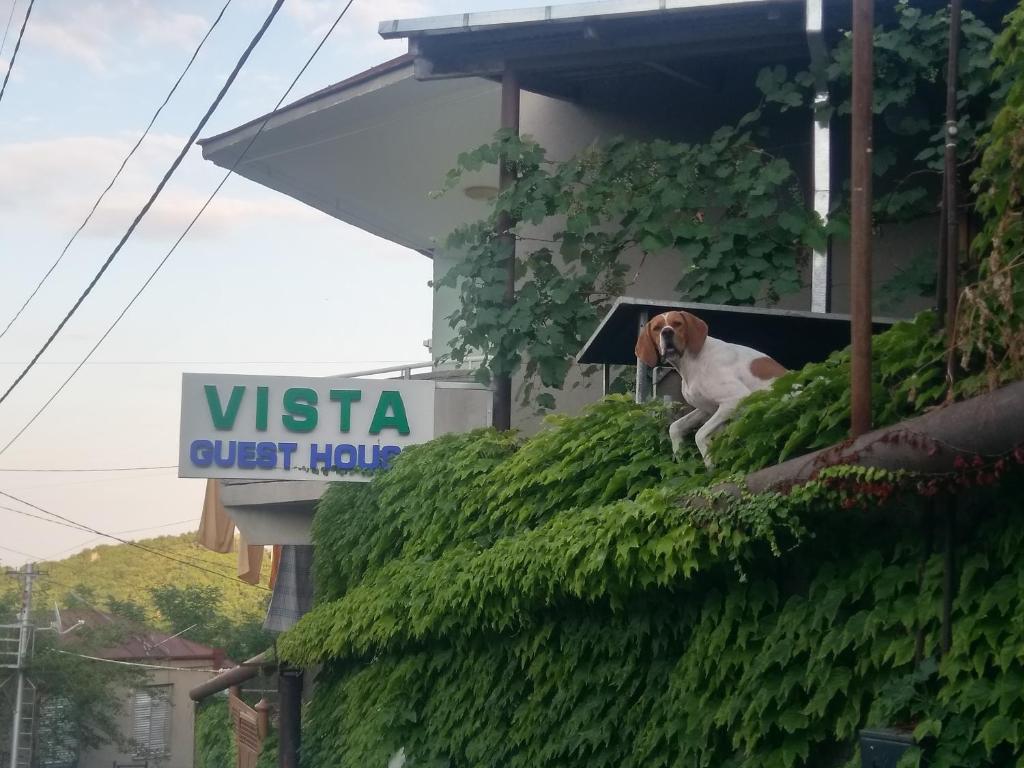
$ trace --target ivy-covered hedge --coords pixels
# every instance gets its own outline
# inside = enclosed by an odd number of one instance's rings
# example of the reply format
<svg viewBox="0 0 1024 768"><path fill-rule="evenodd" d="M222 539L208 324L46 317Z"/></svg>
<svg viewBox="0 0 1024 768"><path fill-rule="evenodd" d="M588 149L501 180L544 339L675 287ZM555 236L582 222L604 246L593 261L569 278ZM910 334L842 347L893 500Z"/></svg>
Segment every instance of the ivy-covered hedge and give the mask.
<svg viewBox="0 0 1024 768"><path fill-rule="evenodd" d="M202 703L197 710L195 722L195 768L230 768L236 765L237 757L237 749L226 696L217 696ZM278 764L278 739L276 730L272 728L264 742L263 749L257 761L257 768L275 768Z"/></svg>
<svg viewBox="0 0 1024 768"><path fill-rule="evenodd" d="M196 741L195 756L196 768L219 768L236 765L236 747L226 697L215 697L201 704L197 709L195 719L195 737Z"/></svg>
<svg viewBox="0 0 1024 768"><path fill-rule="evenodd" d="M693 494L730 475L744 454L754 466L776 462L784 452L802 453L831 438L818 401L835 396L832 419L848 419L840 384L848 364L843 354L791 376L746 408L715 446L721 469L710 477L693 450L673 462L666 436L670 407L609 397L575 418L555 417L547 430L523 442L488 430L442 438L406 451L391 471L368 484L335 484L322 500L314 525L318 605L279 645L284 656L300 664L324 663L306 719L303 761L310 767L382 765L401 748L415 766L732 766L767 767L856 765L856 732L864 726L901 724L916 731L934 766L1003 766L1024 751L1023 659L1024 613L1017 573L1024 572L1021 479L1003 474L1000 489L975 490L956 553L963 566L955 613L953 652L937 664L942 569L939 555L929 554L924 509L912 479L872 470L836 469L789 493L740 498L726 508L692 503ZM943 346L928 315L879 336L875 363L883 373L876 404L877 423L890 423L942 399ZM807 412L818 413L819 430L794 428Z"/></svg>

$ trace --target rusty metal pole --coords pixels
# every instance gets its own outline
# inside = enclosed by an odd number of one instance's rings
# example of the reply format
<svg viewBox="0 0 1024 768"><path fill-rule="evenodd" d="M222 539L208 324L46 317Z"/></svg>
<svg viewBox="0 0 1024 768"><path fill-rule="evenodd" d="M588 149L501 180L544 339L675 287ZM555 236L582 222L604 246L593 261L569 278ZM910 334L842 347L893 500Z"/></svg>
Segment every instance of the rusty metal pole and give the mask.
<svg viewBox="0 0 1024 768"><path fill-rule="evenodd" d="M501 97L501 128L519 135L520 87L518 75L514 69L506 68L502 74ZM503 300L506 306L511 306L515 299L515 273L516 267L515 250L516 242L511 230L515 223L507 213L501 213L498 219L498 233L504 249L509 253L505 267ZM495 378L494 386L492 418L494 427L500 431L506 431L511 428L512 394L511 374L503 374ZM499 166L499 190L506 190L515 180L515 170L503 159Z"/></svg>
<svg viewBox="0 0 1024 768"><path fill-rule="evenodd" d="M946 112L944 158L944 195L946 234L945 240L946 252L945 278L946 298L946 329L951 333L955 323L958 299L959 241L959 223L957 189L957 89L961 15L961 0L950 0L950 23L946 86Z"/></svg>
<svg viewBox="0 0 1024 768"><path fill-rule="evenodd" d="M961 0L950 0L950 18L946 87L946 110L943 187L946 233L945 237L946 259L944 270L945 293L945 325L947 340L947 376L948 388L947 399L952 400L955 373L956 327L959 292L958 281L960 243L959 238L959 216L957 199L957 91L961 20ZM949 653L952 641L952 612L956 589L957 571L955 552L958 498L953 492L942 504L943 525L945 530L943 568L943 604L941 638L941 655Z"/></svg>
<svg viewBox="0 0 1024 768"><path fill-rule="evenodd" d="M856 437L871 429L871 342L872 320L871 294L872 272L872 112L873 90L873 0L853 0L853 47L851 189L851 283L850 307L852 355L851 378L851 435Z"/></svg>
<svg viewBox="0 0 1024 768"><path fill-rule="evenodd" d="M303 670L281 663L278 672L278 727L279 733L278 768L299 768L301 745L301 712L303 681Z"/></svg>

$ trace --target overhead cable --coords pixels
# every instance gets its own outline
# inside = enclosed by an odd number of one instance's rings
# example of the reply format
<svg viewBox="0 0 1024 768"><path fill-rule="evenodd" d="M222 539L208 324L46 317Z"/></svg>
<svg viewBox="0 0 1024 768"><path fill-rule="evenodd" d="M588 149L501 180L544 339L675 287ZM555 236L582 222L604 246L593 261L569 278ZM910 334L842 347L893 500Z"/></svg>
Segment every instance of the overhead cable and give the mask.
<svg viewBox="0 0 1024 768"><path fill-rule="evenodd" d="M22 41L34 4L34 0L30 0L25 16L18 35L16 43L3 80L2 86L0 86L0 103L4 94L20 48Z"/></svg>
<svg viewBox="0 0 1024 768"><path fill-rule="evenodd" d="M267 587L257 584L250 584L227 574L166 553L94 528L42 507L5 491L0 490L0 495L54 518L48 521L89 532L179 564L188 567L222 578L229 579L234 583L253 587L265 591L270 591ZM35 515L11 508L3 507L11 511L31 517L40 517Z"/></svg>
<svg viewBox="0 0 1024 768"><path fill-rule="evenodd" d="M0 333L1 340L20 316L62 260L75 240L92 218L100 204L120 176L129 161L139 148L147 136L161 113L190 69L204 45L221 20L233 0L227 0L192 54L186 65L153 115L145 129L132 147L122 160L117 170L107 185L97 198L86 216L68 240L57 258L51 265Z"/></svg>
<svg viewBox="0 0 1024 768"><path fill-rule="evenodd" d="M32 368L36 362L49 347L94 288L153 205L185 157L233 83L254 49L262 38L279 11L285 0L275 0L273 7L256 34L249 43L211 104L146 202L86 288L24 369L0 397L0 403L4 402Z"/></svg>
<svg viewBox="0 0 1024 768"><path fill-rule="evenodd" d="M37 419L63 390L96 351L142 294L176 250L211 203L266 127L272 113L263 119L254 135L250 138L247 144L184 230L135 294L109 326L83 359L53 393L21 428L0 450L0 455L6 452L13 444ZM347 12L354 0L349 0L322 38L275 106L274 111L278 109L288 96Z"/></svg>

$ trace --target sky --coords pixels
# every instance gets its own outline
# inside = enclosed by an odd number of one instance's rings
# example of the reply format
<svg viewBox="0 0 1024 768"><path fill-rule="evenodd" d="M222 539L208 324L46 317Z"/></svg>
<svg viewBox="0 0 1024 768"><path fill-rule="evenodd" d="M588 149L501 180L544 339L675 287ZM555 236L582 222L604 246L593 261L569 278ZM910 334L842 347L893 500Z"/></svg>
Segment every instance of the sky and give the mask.
<svg viewBox="0 0 1024 768"><path fill-rule="evenodd" d="M133 539L196 529L206 481L178 479L174 469L108 473L68 473L56 469L163 466L176 464L182 371L320 376L430 359L422 342L430 336L431 262L420 254L374 236L243 178L233 178L143 295L78 375L35 423L0 458L0 489L92 527ZM0 330L51 265L164 97L223 3L215 0L37 0L0 107ZM6 389L84 289L185 141L272 5L272 0L234 0L177 92L97 213L23 315L0 341L0 384ZM0 446L7 443L80 361L164 255L223 174L193 147L150 214L50 349L0 409ZM270 111L343 5L343 0L285 0L284 7L202 134L212 135ZM288 100L292 100L405 52L405 41L383 41L376 32L380 20L537 5L512 0L357 0ZM9 565L64 557L104 540L1 509L0 562ZM399 336L389 331L386 343L369 330L378 307L374 287L385 281L404 318ZM0 75L5 74L28 0L14 0L14 24L0 56ZM1 33L13 1L0 0ZM262 319L270 308L275 319L269 327Z"/></svg>

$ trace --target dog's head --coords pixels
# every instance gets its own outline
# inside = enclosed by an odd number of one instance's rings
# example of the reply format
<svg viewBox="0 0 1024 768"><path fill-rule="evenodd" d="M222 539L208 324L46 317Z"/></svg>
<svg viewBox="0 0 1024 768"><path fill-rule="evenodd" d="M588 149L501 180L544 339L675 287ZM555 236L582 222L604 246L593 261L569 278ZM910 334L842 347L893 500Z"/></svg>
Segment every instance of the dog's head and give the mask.
<svg viewBox="0 0 1024 768"><path fill-rule="evenodd" d="M648 322L640 332L635 349L636 357L650 367L654 367L662 360L673 363L686 351L694 355L698 354L704 346L708 333L708 327L706 323L691 313L683 311L671 311L656 316Z"/></svg>

